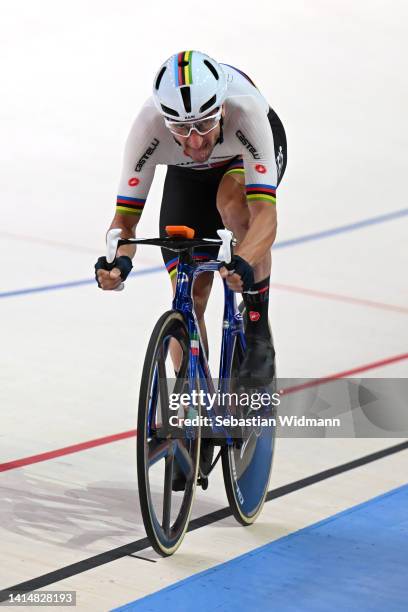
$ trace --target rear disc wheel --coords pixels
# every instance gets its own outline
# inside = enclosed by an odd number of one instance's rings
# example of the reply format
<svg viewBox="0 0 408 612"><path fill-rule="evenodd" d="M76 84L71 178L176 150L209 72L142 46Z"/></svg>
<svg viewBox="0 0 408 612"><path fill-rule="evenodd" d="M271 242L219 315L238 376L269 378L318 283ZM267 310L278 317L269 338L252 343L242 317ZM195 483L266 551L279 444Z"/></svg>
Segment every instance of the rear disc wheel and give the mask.
<svg viewBox="0 0 408 612"><path fill-rule="evenodd" d="M276 416L276 410L272 402L255 412L236 407L236 417L255 418L252 422L256 423L256 417L267 420L270 425L251 425L241 428L242 439L234 440L233 444L224 446L222 450L222 464L225 487L229 504L234 516L239 523L246 526L252 524L258 517L262 509L267 494L272 467L273 456L275 444L275 431L274 420ZM232 360L229 392L239 394L245 391L241 388L237 388L237 375L244 356L244 350L239 336L236 336ZM271 384L266 388L247 390L249 397L253 392L273 394L276 390L276 376ZM245 320L245 310L242 302L239 309Z"/></svg>

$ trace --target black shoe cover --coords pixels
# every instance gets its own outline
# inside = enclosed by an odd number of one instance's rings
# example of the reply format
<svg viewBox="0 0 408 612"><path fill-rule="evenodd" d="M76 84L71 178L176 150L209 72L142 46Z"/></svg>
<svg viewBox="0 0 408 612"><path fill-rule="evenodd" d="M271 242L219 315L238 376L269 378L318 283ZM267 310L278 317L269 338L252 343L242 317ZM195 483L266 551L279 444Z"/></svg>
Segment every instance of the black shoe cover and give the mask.
<svg viewBox="0 0 408 612"><path fill-rule="evenodd" d="M268 385L272 382L275 372L275 351L271 339L254 336L249 336L247 339L247 346L244 358L239 370L238 378L240 385L248 388L259 387Z"/></svg>

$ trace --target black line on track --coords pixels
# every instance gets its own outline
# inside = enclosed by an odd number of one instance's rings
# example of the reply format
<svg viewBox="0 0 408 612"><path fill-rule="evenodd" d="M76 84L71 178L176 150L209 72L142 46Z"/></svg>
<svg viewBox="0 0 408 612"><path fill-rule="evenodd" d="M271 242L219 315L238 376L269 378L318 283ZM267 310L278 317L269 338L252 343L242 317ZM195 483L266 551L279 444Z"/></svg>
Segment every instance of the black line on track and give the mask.
<svg viewBox="0 0 408 612"><path fill-rule="evenodd" d="M138 555L132 554L127 555L129 556L140 560L144 560L144 561L156 563L157 561L153 559L146 558Z"/></svg>
<svg viewBox="0 0 408 612"><path fill-rule="evenodd" d="M10 594L34 591L124 557L151 547L147 537L130 543L64 567L5 589L0 591L0 602L8 600ZM408 440L403 442L326 470L282 486L268 492L266 499L268 501L281 497L332 477L362 466L404 450L408 449ZM188 532L195 530L232 516L232 512L228 506L192 520L189 525Z"/></svg>

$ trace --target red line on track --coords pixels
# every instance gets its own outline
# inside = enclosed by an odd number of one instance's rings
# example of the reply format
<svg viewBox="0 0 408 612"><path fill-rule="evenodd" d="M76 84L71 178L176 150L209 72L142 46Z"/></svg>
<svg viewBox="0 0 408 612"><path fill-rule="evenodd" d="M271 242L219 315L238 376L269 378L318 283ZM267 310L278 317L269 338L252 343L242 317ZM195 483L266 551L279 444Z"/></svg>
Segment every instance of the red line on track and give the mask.
<svg viewBox="0 0 408 612"><path fill-rule="evenodd" d="M304 389L328 383L332 381L347 377L373 369L408 359L408 353L399 355L354 368L330 375L319 379L315 379L302 384L280 390L281 395L293 393Z"/></svg>
<svg viewBox="0 0 408 612"><path fill-rule="evenodd" d="M85 450L136 436L136 429L103 437L35 455L12 461L0 464L0 472L6 471L19 468ZM282 394L287 394L296 392L303 389L323 384L370 370L408 359L408 353L402 354L360 366L324 377L312 380L306 383L284 389L279 392Z"/></svg>
<svg viewBox="0 0 408 612"><path fill-rule="evenodd" d="M124 432L99 438L65 447L51 451L0 464L0 472L18 468L70 454L107 444L135 436L136 434L136 429Z"/></svg>
<svg viewBox="0 0 408 612"><path fill-rule="evenodd" d="M399 306L370 300L343 295L334 293L326 292L290 285L278 283L271 283L271 287L275 289L293 292L316 297L360 305L385 310L408 314L408 307Z"/></svg>

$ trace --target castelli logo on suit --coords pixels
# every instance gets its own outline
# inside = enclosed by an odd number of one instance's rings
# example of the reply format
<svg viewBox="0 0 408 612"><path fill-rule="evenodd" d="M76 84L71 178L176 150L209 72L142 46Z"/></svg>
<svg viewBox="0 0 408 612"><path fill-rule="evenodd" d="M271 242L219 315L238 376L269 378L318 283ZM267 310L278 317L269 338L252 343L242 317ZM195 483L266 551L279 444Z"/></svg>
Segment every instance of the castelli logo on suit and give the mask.
<svg viewBox="0 0 408 612"><path fill-rule="evenodd" d="M241 130L236 130L236 135L237 137L240 141L252 155L254 159L260 159L260 156L258 152L255 148L249 141L245 135L243 134Z"/></svg>
<svg viewBox="0 0 408 612"><path fill-rule="evenodd" d="M153 154L158 146L160 141L156 138L154 138L150 145L146 150L142 156L138 161L134 170L139 173L146 162Z"/></svg>

